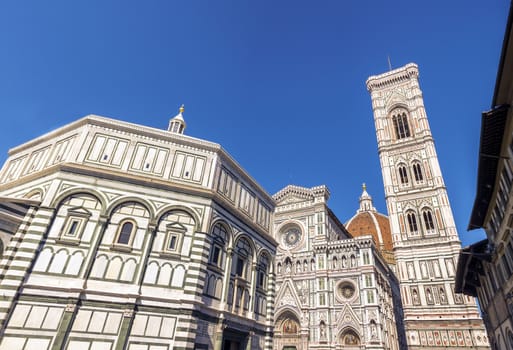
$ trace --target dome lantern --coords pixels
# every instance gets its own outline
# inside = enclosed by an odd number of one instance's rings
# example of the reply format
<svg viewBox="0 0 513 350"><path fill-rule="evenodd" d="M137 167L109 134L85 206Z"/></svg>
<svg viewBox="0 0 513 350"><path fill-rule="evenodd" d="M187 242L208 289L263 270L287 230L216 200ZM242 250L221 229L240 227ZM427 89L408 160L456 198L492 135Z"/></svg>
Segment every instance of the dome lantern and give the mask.
<svg viewBox="0 0 513 350"><path fill-rule="evenodd" d="M186 125L185 121L183 117L184 107L183 103L179 109L179 113L169 121L168 131L172 133L179 134L183 134L186 127Z"/></svg>

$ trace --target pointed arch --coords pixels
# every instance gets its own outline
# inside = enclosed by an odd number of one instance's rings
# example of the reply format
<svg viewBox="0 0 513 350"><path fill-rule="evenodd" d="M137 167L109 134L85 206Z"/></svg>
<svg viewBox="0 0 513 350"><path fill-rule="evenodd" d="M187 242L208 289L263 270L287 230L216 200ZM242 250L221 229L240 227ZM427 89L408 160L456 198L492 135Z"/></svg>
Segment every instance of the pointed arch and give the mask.
<svg viewBox="0 0 513 350"><path fill-rule="evenodd" d="M435 231L435 223L433 214L432 210L428 207L425 207L421 210L424 228L425 229L427 233L431 233Z"/></svg>
<svg viewBox="0 0 513 350"><path fill-rule="evenodd" d="M418 222L416 213L412 210L408 210L407 212L406 210L406 215L408 226L408 232L413 235L419 234L418 233L419 231L418 226Z"/></svg>
<svg viewBox="0 0 513 350"><path fill-rule="evenodd" d="M301 318L299 310L297 310L288 306L285 306L285 307L279 310L275 316L275 326L279 326L283 324L284 320L289 319L295 320L298 324L300 324L300 320Z"/></svg>
<svg viewBox="0 0 513 350"><path fill-rule="evenodd" d="M300 338L301 328L300 316L296 310L286 309L276 315L274 325L274 333L275 337L284 339L288 339L292 341L295 341Z"/></svg>
<svg viewBox="0 0 513 350"><path fill-rule="evenodd" d="M394 133L395 139L398 140L412 136L412 129L409 120L409 113L407 109L402 107L396 107L389 113Z"/></svg>
<svg viewBox="0 0 513 350"><path fill-rule="evenodd" d="M418 183L422 183L424 180L424 176L422 164L420 161L416 160L415 159L412 163L412 167L414 178L417 184Z"/></svg>
<svg viewBox="0 0 513 350"><path fill-rule="evenodd" d="M339 337L339 343L344 346L357 346L361 344L361 338L358 332L352 327L345 327L345 328L341 330Z"/></svg>
<svg viewBox="0 0 513 350"><path fill-rule="evenodd" d="M404 186L408 185L409 183L409 173L408 168L405 163L399 163L397 167L397 169L399 176L400 184Z"/></svg>

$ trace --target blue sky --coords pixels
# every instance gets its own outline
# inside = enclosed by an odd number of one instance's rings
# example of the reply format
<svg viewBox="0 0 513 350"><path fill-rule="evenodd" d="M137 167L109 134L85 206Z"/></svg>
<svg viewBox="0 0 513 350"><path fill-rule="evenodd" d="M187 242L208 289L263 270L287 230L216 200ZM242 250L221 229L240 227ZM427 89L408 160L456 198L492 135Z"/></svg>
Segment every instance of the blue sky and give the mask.
<svg viewBox="0 0 513 350"><path fill-rule="evenodd" d="M8 149L87 114L95 114L165 129L182 102L186 107L187 134L220 143L271 194L290 183L309 187L325 183L331 190L330 206L342 221L348 220L357 209L362 182L366 182L378 210L386 213L370 98L365 86L366 77L388 71L387 55L395 68L410 62L418 63L426 108L459 233L465 245L481 238L482 231L465 232L475 195L477 158L481 112L490 108L509 5L507 0L471 1L383 1L377 0L263 1L9 1L0 2L0 113L2 124L0 135L0 162L6 159Z"/></svg>

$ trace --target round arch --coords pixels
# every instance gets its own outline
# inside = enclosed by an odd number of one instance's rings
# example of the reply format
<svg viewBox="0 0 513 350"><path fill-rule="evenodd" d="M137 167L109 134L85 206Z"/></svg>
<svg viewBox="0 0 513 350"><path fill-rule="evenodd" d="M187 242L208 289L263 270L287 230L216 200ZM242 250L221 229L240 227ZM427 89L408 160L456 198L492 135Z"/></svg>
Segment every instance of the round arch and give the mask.
<svg viewBox="0 0 513 350"><path fill-rule="evenodd" d="M100 214L102 215L105 214L107 206L107 200L104 195L100 192L87 188L82 188L74 187L76 188L71 188L62 192L56 197L53 200L50 207L57 208L64 202L64 200L71 196L80 194L89 195L95 198L100 202L101 206Z"/></svg>
<svg viewBox="0 0 513 350"><path fill-rule="evenodd" d="M390 116L394 110L404 110L409 113L409 111L408 106L406 102L394 101L392 104L386 107L386 115Z"/></svg>
<svg viewBox="0 0 513 350"><path fill-rule="evenodd" d="M154 222L155 215L155 211L152 205L146 200L142 199L138 197L130 196L122 197L117 199L110 204L106 211L106 215L110 217L117 208L124 204L132 202L139 204L145 208L148 211L149 215L150 222Z"/></svg>
<svg viewBox="0 0 513 350"><path fill-rule="evenodd" d="M23 198L32 199L42 201L42 200L44 196L44 190L41 188L40 187L32 189L23 196Z"/></svg>
<svg viewBox="0 0 513 350"><path fill-rule="evenodd" d="M394 107L389 109L387 113L387 118L389 121L388 126L391 138L394 140L398 140L407 137L413 136L414 130L412 121L411 114L408 108L401 104L395 104Z"/></svg>
<svg viewBox="0 0 513 350"><path fill-rule="evenodd" d="M170 206L166 206L162 208L159 209L155 214L156 221L156 225L158 226L165 215L170 212L177 211L185 212L186 213L192 217L195 223L194 227L194 231L196 231L200 230L200 219L197 214L191 208L181 205L172 205Z"/></svg>
<svg viewBox="0 0 513 350"><path fill-rule="evenodd" d="M226 242L226 248L229 248L234 246L234 235L232 227L223 219L219 218L213 221L209 228L209 234L213 231L214 227L218 224L225 228L228 238L228 242Z"/></svg>
<svg viewBox="0 0 513 350"><path fill-rule="evenodd" d="M234 237L233 246L234 250L236 248L238 243L241 239L245 239L248 243L252 250L252 263L257 263L257 251L255 243L251 237L247 234L243 232L240 233Z"/></svg>
<svg viewBox="0 0 513 350"><path fill-rule="evenodd" d="M257 262L260 257L261 256L265 256L269 262L269 271L270 273L274 273L274 258L272 254L265 248L261 248L257 253Z"/></svg>

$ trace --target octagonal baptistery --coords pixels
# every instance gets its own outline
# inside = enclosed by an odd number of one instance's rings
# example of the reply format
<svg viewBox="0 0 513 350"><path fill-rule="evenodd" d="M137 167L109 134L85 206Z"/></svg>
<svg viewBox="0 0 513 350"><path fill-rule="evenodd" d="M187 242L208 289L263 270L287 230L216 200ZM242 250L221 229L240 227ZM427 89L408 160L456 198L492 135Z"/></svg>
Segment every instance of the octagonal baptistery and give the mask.
<svg viewBox="0 0 513 350"><path fill-rule="evenodd" d="M8 159L0 172L0 239L5 247L0 264L0 349L10 350L89 349L163 350L176 349L272 349L274 284L273 260L277 244L270 233L274 200L219 144L185 135L184 107L169 122L168 130L159 129L98 116L90 115L59 128L10 150Z"/></svg>
<svg viewBox="0 0 513 350"><path fill-rule="evenodd" d="M365 235L372 235L378 249L386 261L390 265L395 265L395 259L393 253L393 244L389 222L389 218L385 215L377 212L376 208L373 205L372 197L368 194L365 183L362 187L363 189L362 194L359 199L360 206L355 215L345 223L346 228L354 238Z"/></svg>

